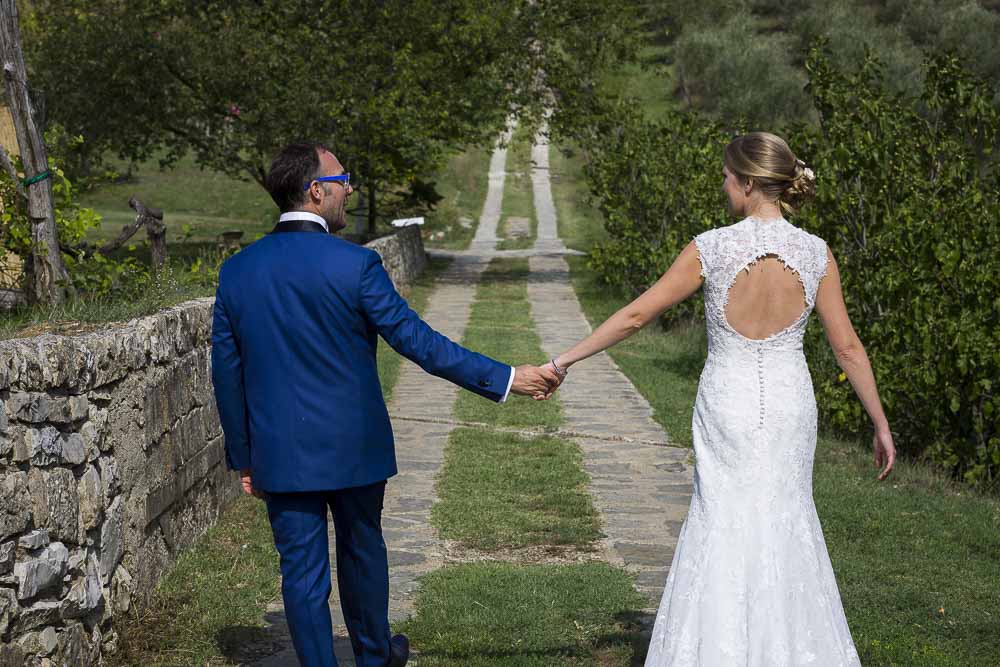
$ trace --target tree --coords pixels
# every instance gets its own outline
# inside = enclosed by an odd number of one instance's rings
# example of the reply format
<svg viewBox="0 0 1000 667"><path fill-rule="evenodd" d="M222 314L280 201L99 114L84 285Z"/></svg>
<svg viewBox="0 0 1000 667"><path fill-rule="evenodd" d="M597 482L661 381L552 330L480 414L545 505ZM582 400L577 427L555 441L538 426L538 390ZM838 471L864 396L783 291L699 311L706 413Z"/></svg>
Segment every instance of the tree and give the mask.
<svg viewBox="0 0 1000 667"><path fill-rule="evenodd" d="M274 0L236 4L219 0L41 0L35 3L31 63L45 91L50 118L85 138L84 145L140 160L163 148L167 164L189 150L206 167L262 183L270 158L284 143L308 136L330 144L367 196L370 232L379 218L401 202L434 195L426 182L446 151L459 145L490 142L511 111L536 112L548 102L542 92L546 79L569 91L595 72L587 69L612 46L593 43L619 22L614 12L625 0L600 3L595 0L387 0L357 3L337 0L305 5Z"/></svg>
<svg viewBox="0 0 1000 667"><path fill-rule="evenodd" d="M58 304L66 298L70 285L69 276L63 263L57 236L52 187L46 150L29 93L27 74L22 50L18 14L14 0L0 0L0 49L2 53L4 85L14 124L25 173L23 184L17 189L27 200L27 211L31 229L32 249L27 295L31 301ZM4 165L16 184L19 179L9 159L4 153Z"/></svg>

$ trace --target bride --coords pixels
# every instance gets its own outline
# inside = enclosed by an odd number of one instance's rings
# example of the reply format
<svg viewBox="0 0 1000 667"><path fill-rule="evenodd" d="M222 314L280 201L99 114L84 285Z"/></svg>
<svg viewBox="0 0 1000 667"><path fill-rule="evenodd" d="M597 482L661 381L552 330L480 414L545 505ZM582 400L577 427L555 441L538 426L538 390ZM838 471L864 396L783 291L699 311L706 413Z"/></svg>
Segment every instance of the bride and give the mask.
<svg viewBox="0 0 1000 667"><path fill-rule="evenodd" d="M741 221L697 235L654 286L600 325L591 335L549 362L562 377L573 364L615 345L703 287L709 352L700 380L692 423L696 463L693 498L679 539L652 634L646 666L852 666L861 665L850 634L812 496L812 473L817 431L817 411L811 379L801 345L809 313L816 308L838 361L874 424L874 460L883 481L892 469L896 452L867 355L852 326L844 304L837 265L825 242L785 220L813 195L814 176L777 135L759 132L738 137L726 147L723 186L730 214Z"/></svg>

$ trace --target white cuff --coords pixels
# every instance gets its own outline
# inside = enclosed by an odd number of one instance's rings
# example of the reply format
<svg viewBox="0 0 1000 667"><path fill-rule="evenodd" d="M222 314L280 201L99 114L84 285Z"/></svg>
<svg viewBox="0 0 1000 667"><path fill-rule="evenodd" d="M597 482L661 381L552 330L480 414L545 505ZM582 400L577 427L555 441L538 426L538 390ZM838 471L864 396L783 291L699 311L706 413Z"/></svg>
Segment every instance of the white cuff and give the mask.
<svg viewBox="0 0 1000 667"><path fill-rule="evenodd" d="M511 388L514 380L515 374L515 367L511 366L509 379L506 390L503 397L498 403L504 403L507 399L510 393Z"/></svg>

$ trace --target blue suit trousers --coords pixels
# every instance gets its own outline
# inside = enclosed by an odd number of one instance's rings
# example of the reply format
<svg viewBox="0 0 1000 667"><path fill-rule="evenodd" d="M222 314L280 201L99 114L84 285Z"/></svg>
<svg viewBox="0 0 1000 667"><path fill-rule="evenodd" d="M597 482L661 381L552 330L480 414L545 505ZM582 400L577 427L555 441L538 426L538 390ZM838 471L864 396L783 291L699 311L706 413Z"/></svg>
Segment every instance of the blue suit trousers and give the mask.
<svg viewBox="0 0 1000 667"><path fill-rule="evenodd" d="M266 499L268 514L280 560L283 598L286 616L294 646L300 662L304 667L336 667L331 616L328 598L331 592L327 513L328 508L332 512L336 539L336 569L342 610L358 667L384 667L390 659L390 628L388 620L388 565L386 548L381 529L381 517L386 481L367 485L322 492L268 493Z"/></svg>

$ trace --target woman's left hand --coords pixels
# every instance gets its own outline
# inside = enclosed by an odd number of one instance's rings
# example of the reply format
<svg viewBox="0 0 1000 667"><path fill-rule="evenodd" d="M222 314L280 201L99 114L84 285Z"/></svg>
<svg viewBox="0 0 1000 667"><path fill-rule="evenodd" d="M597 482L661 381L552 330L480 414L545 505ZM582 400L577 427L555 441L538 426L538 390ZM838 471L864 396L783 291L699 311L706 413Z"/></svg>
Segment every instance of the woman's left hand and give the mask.
<svg viewBox="0 0 1000 667"><path fill-rule="evenodd" d="M896 453L892 435L888 428L876 430L873 440L874 454L874 459L875 465L882 468L878 478L879 481L885 480L892 469L895 461Z"/></svg>

